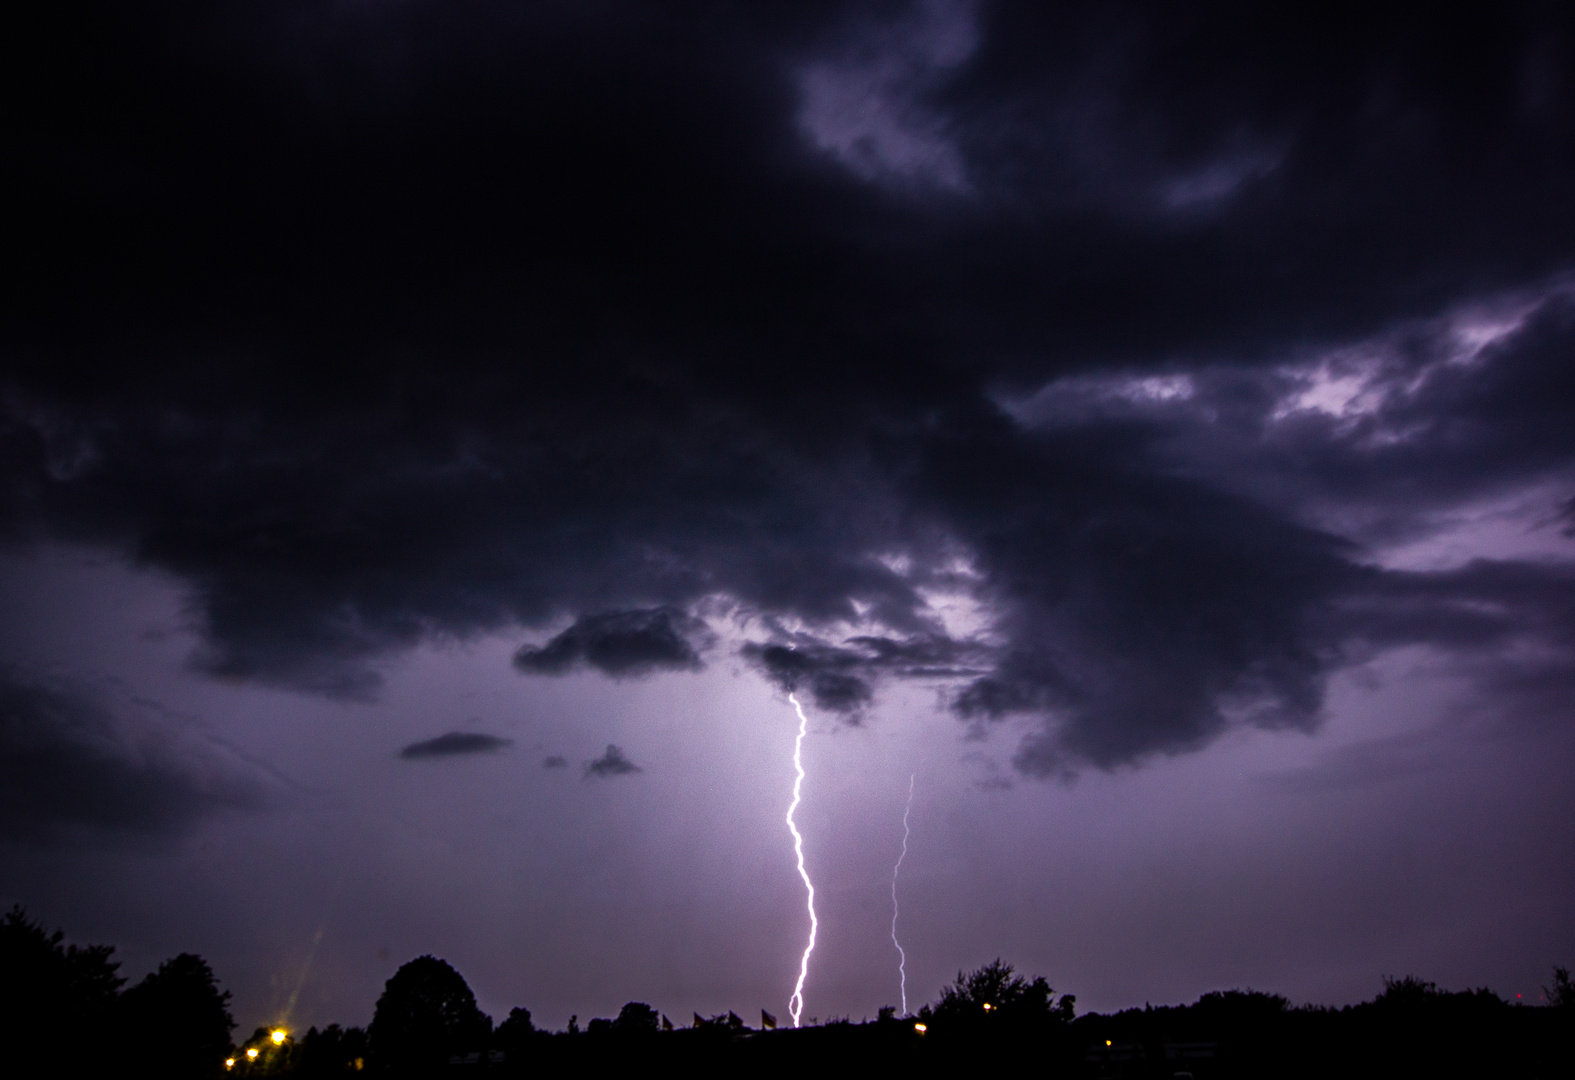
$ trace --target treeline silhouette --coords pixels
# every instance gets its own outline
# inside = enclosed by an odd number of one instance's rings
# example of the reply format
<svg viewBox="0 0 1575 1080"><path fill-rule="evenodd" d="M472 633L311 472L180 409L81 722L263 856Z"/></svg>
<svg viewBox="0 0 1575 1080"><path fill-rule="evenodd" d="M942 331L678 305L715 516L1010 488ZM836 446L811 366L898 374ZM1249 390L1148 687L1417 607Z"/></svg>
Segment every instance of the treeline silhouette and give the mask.
<svg viewBox="0 0 1575 1080"><path fill-rule="evenodd" d="M109 946L70 946L15 908L0 920L0 1052L17 1076L298 1077L517 1077L574 1072L805 1075L875 1071L952 1077L981 1069L1026 1068L1038 1075L1093 1078L1398 1077L1575 1077L1575 986L1567 969L1555 968L1542 1006L1511 1004L1485 988L1452 993L1415 977L1389 978L1375 1000L1341 1008L1293 1006L1283 996L1246 989L1210 993L1191 1004L1076 1015L1073 995L1057 995L1043 977L1026 978L1000 959L958 977L935 1002L904 1018L888 1005L873 1022L837 1019L799 1029L774 1029L776 1018L763 1010L758 1030L732 1012L676 1024L644 1002L628 1002L615 1017L570 1022L567 1031L539 1030L522 1007L494 1026L457 970L441 959L424 955L404 964L388 981L366 1029L335 1024L299 1033L262 1027L236 1045L228 998L201 957L182 953L128 988Z"/></svg>

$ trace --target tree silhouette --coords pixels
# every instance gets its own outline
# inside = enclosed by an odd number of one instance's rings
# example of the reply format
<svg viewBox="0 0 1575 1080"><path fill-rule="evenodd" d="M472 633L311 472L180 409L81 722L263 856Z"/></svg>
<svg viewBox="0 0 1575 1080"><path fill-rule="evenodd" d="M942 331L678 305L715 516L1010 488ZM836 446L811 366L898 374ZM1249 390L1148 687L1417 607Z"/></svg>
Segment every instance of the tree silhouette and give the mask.
<svg viewBox="0 0 1575 1080"><path fill-rule="evenodd" d="M503 1042L518 1041L535 1032L530 1011L522 1006L511 1009L506 1019L499 1024L495 1033L498 1041Z"/></svg>
<svg viewBox="0 0 1575 1080"><path fill-rule="evenodd" d="M0 918L0 1035L12 1061L20 1054L37 1064L66 1051L74 1058L86 1053L97 1055L109 1035L109 1026L122 982L111 946L64 946L62 931L48 932L41 925L30 921L19 905Z"/></svg>
<svg viewBox="0 0 1575 1080"><path fill-rule="evenodd" d="M516 1064L522 1060L528 1049L538 1036L528 1009L518 1007L511 1009L507 1018L498 1025L493 1035L493 1044L504 1052L511 1063Z"/></svg>
<svg viewBox="0 0 1575 1080"><path fill-rule="evenodd" d="M183 953L161 964L158 969L122 995L121 1006L123 1037L128 1043L156 1053L162 1077L203 1078L221 1075L235 1023L227 1007L231 994L220 990L210 966L198 955Z"/></svg>
<svg viewBox="0 0 1575 1080"><path fill-rule="evenodd" d="M364 1061L367 1055L367 1038L365 1030L354 1027L344 1030L339 1024L332 1024L320 1031L315 1027L310 1028L300 1043L298 1075L307 1078L340 1076L360 1068L356 1063Z"/></svg>
<svg viewBox="0 0 1575 1080"><path fill-rule="evenodd" d="M939 1030L972 1030L987 1025L1015 1029L1062 1023L1072 1020L1075 999L1071 994L1054 1001L1054 991L1043 977L1024 978L1000 958L970 973L959 972L956 981L943 989L940 999L933 1007L926 1006L930 1022Z"/></svg>
<svg viewBox="0 0 1575 1080"><path fill-rule="evenodd" d="M1575 1010L1575 982L1572 982L1570 969L1556 966L1553 970L1553 986L1543 986L1548 1005L1567 1010Z"/></svg>
<svg viewBox="0 0 1575 1080"><path fill-rule="evenodd" d="M1444 996L1445 992L1440 990L1435 983L1421 979L1414 975L1407 975L1401 978L1383 976L1384 990L1374 1000L1374 1005L1385 1008L1415 1011L1424 1007L1434 999Z"/></svg>
<svg viewBox="0 0 1575 1080"><path fill-rule="evenodd" d="M480 1048L491 1034L491 1020L477 1008L474 995L461 975L445 961L426 954L405 964L388 980L376 1006L368 1034L371 1055L381 1068L396 1073L426 1072L443 1064L451 1053Z"/></svg>
<svg viewBox="0 0 1575 1080"><path fill-rule="evenodd" d="M614 1031L624 1034L653 1034L659 1031L660 1019L658 1012L648 1004L632 1000L624 1005L612 1025Z"/></svg>

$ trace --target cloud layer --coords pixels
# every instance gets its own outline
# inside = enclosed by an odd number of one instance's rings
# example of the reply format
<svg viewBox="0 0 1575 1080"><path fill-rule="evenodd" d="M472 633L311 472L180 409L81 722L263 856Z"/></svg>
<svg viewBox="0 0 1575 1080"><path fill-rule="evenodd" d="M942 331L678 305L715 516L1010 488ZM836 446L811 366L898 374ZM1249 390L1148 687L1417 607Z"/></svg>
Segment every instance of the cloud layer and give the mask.
<svg viewBox="0 0 1575 1080"><path fill-rule="evenodd" d="M53 684L16 671L0 671L0 835L53 844L73 834L165 835L183 832L221 812L258 807L263 792L255 782L168 733L150 729L140 732L115 718L93 695L79 689Z"/></svg>
<svg viewBox="0 0 1575 1080"><path fill-rule="evenodd" d="M618 5L518 9L464 2L374 9L316 4L29 11L5 16L6 126L17 212L7 223L13 273L0 301L0 529L17 544L58 537L114 547L185 582L204 629L197 665L216 675L350 697L377 693L376 660L432 637L568 628L515 658L530 675L591 668L616 678L698 668L714 639L701 614L726 611L753 635L744 657L778 685L853 718L889 678L939 681L961 721L1032 720L1017 766L1043 777L1200 748L1233 726L1314 728L1329 673L1368 650L1415 642L1456 651L1487 674L1570 641L1568 563L1503 554L1452 568L1385 563L1385 552L1429 541L1480 502L1538 488L1567 508L1575 471L1574 311L1565 282L1575 250L1575 99L1569 14L1536 6L1459 21L1309 7L1251 14L1235 6L922 5L883 23L813 4L707 14ZM975 624L949 624L941 595L966 595ZM1561 709L1558 680L1534 682Z"/></svg>

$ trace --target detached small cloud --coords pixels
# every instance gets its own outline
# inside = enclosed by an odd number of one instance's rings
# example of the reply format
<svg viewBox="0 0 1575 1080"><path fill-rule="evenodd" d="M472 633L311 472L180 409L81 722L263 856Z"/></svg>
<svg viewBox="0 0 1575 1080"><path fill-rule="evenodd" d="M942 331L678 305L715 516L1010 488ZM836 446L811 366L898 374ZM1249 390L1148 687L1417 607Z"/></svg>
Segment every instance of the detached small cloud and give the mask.
<svg viewBox="0 0 1575 1080"><path fill-rule="evenodd" d="M542 762L542 767L549 770L566 768L568 763L566 758L560 755L551 755L544 758Z"/></svg>
<svg viewBox="0 0 1575 1080"><path fill-rule="evenodd" d="M432 739L408 745L401 750L399 756L408 760L492 753L512 745L512 740L481 733L450 732Z"/></svg>
<svg viewBox="0 0 1575 1080"><path fill-rule="evenodd" d="M588 763L585 772L585 777L597 776L608 777L633 774L643 771L640 767L627 759L619 746L610 743L601 757Z"/></svg>

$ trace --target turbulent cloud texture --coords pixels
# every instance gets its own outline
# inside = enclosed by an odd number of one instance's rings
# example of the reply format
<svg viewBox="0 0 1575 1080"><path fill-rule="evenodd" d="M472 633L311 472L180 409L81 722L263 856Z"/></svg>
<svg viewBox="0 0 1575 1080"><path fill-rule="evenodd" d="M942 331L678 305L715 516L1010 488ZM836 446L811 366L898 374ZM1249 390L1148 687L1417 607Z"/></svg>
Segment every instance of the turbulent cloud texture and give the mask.
<svg viewBox="0 0 1575 1080"><path fill-rule="evenodd" d="M965 723L1030 718L1017 767L1043 777L1197 749L1234 726L1314 728L1330 673L1372 649L1428 643L1567 709L1555 656L1570 642L1568 552L1433 567L1390 557L1458 527L1481 501L1549 491L1548 520L1566 522L1575 480L1575 316L1567 283L1575 245L1575 87L1570 13L1536 5L1430 16L1318 6L922 4L875 22L823 4L669 10L645 5L301 4L33 7L3 17L9 273L0 304L0 529L13 544L60 538L115 548L185 584L205 635L195 664L212 674L352 698L377 693L376 660L430 638L567 629L515 656L528 675L589 668L617 678L700 668L716 611L750 634L743 656L777 685L854 719L887 679L937 680ZM950 623L943 596L963 596L977 616ZM629 771L611 748L592 773Z"/></svg>

